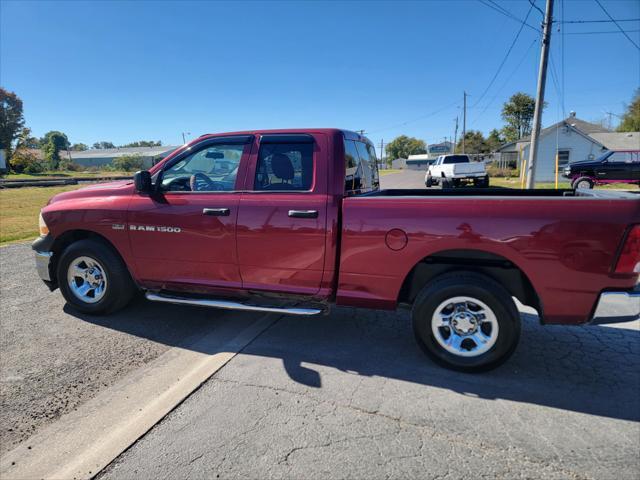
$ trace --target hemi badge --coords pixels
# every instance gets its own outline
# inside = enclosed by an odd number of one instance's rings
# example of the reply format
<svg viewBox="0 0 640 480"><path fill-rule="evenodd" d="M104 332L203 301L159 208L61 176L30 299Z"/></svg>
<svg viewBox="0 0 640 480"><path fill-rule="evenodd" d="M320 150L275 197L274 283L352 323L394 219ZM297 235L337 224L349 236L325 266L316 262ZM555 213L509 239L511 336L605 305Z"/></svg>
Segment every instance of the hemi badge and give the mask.
<svg viewBox="0 0 640 480"><path fill-rule="evenodd" d="M112 224L112 229L117 230L123 230L125 229L125 225L123 224Z"/></svg>

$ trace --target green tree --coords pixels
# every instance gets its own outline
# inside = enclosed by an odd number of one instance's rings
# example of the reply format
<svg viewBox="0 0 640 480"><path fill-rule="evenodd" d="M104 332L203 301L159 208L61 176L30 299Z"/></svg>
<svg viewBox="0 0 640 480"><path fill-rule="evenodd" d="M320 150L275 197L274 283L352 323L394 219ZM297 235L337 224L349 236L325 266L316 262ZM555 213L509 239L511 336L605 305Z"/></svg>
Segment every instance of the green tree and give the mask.
<svg viewBox="0 0 640 480"><path fill-rule="evenodd" d="M470 154L475 154L488 153L490 150L483 135L480 131L468 130L464 136L465 142L465 153ZM456 152L462 152L462 137L456 146Z"/></svg>
<svg viewBox="0 0 640 480"><path fill-rule="evenodd" d="M14 92L10 92L0 87L0 149L5 150L7 158L10 158L12 142L19 136L24 126L23 107L23 102Z"/></svg>
<svg viewBox="0 0 640 480"><path fill-rule="evenodd" d="M11 158L11 168L16 173L27 173L31 174L35 173L39 173L45 170L45 165L37 157L33 152L26 148L18 147L15 151Z"/></svg>
<svg viewBox="0 0 640 480"><path fill-rule="evenodd" d="M38 149L42 147L40 139L32 135L31 129L27 127L23 127L21 131L18 136L16 144L16 151L21 148L30 149Z"/></svg>
<svg viewBox="0 0 640 480"><path fill-rule="evenodd" d="M512 96L503 106L502 113L502 118L507 124L502 131L504 137L507 142L515 141L531 133L532 123L535 107L535 99L526 93L518 92ZM543 107L546 107L546 101Z"/></svg>
<svg viewBox="0 0 640 480"><path fill-rule="evenodd" d="M419 139L412 137L401 135L386 145L387 158L391 160L402 158L408 158L409 155L423 154L427 152L425 142Z"/></svg>
<svg viewBox="0 0 640 480"><path fill-rule="evenodd" d="M121 146L122 148L137 147L150 147L161 146L162 142L158 140L159 141L148 141L142 140L140 141L132 142Z"/></svg>
<svg viewBox="0 0 640 480"><path fill-rule="evenodd" d="M101 141L93 144L92 147L94 149L111 149L116 148L114 144L111 142L105 141Z"/></svg>
<svg viewBox="0 0 640 480"><path fill-rule="evenodd" d="M72 145L71 146L71 150L74 151L84 151L88 150L89 147L86 144L82 143L76 143Z"/></svg>
<svg viewBox="0 0 640 480"><path fill-rule="evenodd" d="M45 158L49 163L49 167L53 170L58 169L60 162L60 150L69 148L69 142L67 137L64 133L57 131L50 131L45 134L42 140L43 142L43 150Z"/></svg>
<svg viewBox="0 0 640 480"><path fill-rule="evenodd" d="M490 133L486 140L486 142L489 152L494 152L498 150L504 143L506 143L504 138L500 131L496 129L492 129Z"/></svg>
<svg viewBox="0 0 640 480"><path fill-rule="evenodd" d="M635 132L640 131L640 88L636 90L636 91L632 100L631 104L627 106L626 111L623 115L621 122L617 129L620 132Z"/></svg>
<svg viewBox="0 0 640 480"><path fill-rule="evenodd" d="M132 171L142 170L143 166L143 158L139 155L124 155L114 159L113 165L116 170L120 170L129 172Z"/></svg>

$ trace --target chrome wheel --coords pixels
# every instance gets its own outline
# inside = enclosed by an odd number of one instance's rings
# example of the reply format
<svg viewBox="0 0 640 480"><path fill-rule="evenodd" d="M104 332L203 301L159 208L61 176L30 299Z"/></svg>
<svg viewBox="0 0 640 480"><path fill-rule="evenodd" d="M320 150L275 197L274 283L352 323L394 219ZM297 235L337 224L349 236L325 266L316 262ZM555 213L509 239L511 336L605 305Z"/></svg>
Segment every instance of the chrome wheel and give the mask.
<svg viewBox="0 0 640 480"><path fill-rule="evenodd" d="M445 300L435 310L431 320L432 332L439 345L449 352L457 356L472 357L481 355L492 348L498 337L499 328L497 319L493 311L483 302L472 297L460 296Z"/></svg>
<svg viewBox="0 0 640 480"><path fill-rule="evenodd" d="M590 189L591 187L591 185L589 181L583 180L579 182L578 182L576 186L577 189Z"/></svg>
<svg viewBox="0 0 640 480"><path fill-rule="evenodd" d="M69 287L74 296L83 302L88 303L95 303L99 301L104 297L107 287L107 280L104 267L96 260L90 257L82 256L73 260L69 265L67 275L67 279Z"/></svg>

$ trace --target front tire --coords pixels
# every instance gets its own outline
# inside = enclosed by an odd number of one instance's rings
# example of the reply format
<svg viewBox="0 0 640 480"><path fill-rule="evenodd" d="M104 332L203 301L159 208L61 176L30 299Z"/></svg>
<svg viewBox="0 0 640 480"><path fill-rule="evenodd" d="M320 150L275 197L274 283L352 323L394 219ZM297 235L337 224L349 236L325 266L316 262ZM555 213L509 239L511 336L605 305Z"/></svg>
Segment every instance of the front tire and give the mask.
<svg viewBox="0 0 640 480"><path fill-rule="evenodd" d="M110 245L97 240L88 239L75 242L65 249L58 263L57 274L58 284L65 299L70 306L83 313L98 315L111 313L122 308L128 304L135 292L135 286L123 261Z"/></svg>
<svg viewBox="0 0 640 480"><path fill-rule="evenodd" d="M497 367L506 361L514 352L519 340L521 326L518 310L509 293L504 287L489 277L473 272L462 271L443 274L425 286L416 299L412 311L412 320L415 337L422 350L437 363L449 369L471 373L486 371Z"/></svg>
<svg viewBox="0 0 640 480"><path fill-rule="evenodd" d="M588 177L578 177L572 184L572 188L575 189L591 189L594 187L594 183L592 179Z"/></svg>
<svg viewBox="0 0 640 480"><path fill-rule="evenodd" d="M425 183L426 187L429 188L433 186L433 180L431 176L427 176Z"/></svg>

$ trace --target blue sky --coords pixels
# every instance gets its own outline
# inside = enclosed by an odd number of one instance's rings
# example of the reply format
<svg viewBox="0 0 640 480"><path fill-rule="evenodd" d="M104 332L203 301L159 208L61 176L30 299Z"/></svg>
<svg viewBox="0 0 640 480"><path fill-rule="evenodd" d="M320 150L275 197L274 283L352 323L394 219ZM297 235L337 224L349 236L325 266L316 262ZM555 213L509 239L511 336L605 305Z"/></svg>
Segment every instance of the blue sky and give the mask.
<svg viewBox="0 0 640 480"><path fill-rule="evenodd" d="M178 2L166 1L54 2L2 1L0 9L0 84L23 98L26 123L37 136L54 129L64 131L73 143L106 140L119 144L141 139L160 139L166 144L182 144L181 132L191 132L191 139L203 133L245 129L320 126L365 130L376 145L402 134L416 136L432 143L454 134L454 118L461 113L463 89L470 93L467 129L489 130L501 126L500 105L516 90L535 94L539 47L535 31L524 27L500 74L486 94L482 97L521 24L478 1L364 2ZM620 114L640 82L640 53L619 33L592 34L587 32L617 30L612 23L564 24L564 69L562 59L562 33L553 29L552 56L560 89L556 89L550 76L547 88L549 105L542 123L549 124L563 117L560 92L564 83L564 109L586 120L601 119L607 111ZM607 19L594 0L556 0L556 18L570 20ZM640 2L600 0L616 19L640 18ZM524 18L530 8L528 0L496 1L517 18ZM635 42L640 44L640 22L621 23ZM539 26L542 16L535 8L529 13L528 24ZM535 1L543 9L544 0Z"/></svg>

